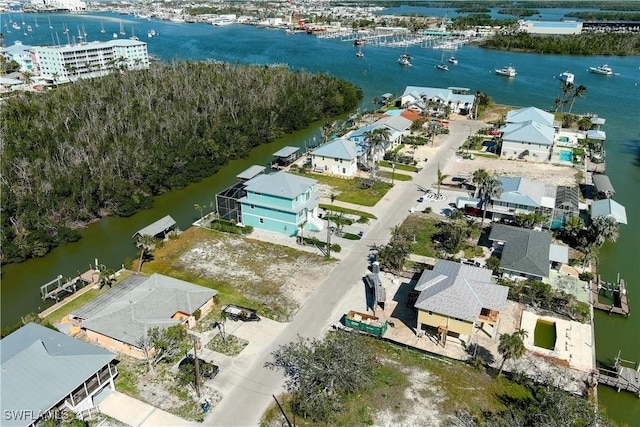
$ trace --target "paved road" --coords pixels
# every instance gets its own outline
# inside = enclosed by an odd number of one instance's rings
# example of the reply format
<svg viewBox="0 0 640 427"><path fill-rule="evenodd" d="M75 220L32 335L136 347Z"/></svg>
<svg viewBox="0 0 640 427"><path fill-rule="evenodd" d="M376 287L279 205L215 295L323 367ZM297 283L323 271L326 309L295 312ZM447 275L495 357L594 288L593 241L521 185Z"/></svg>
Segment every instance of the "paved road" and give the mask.
<svg viewBox="0 0 640 427"><path fill-rule="evenodd" d="M401 223L415 205L418 197L436 181L438 167L443 168L446 162L454 158L456 150L470 133L484 126L478 121L453 121L450 126L450 134L445 137L437 154L429 159L427 166L414 177L413 181L398 182L384 198L371 210L378 218L366 235L332 271L325 281L300 310L288 325L262 353L258 354L253 364L242 368L243 372L236 371L234 387L227 392L222 400L206 418L204 424L214 426L256 426L267 407L273 402L272 395L278 395L282 389L283 378L280 373L263 368L264 363L269 360L271 352L281 345L296 339L297 335L308 337L321 337L329 324L339 320L330 318L333 309L346 295L351 284L358 283L369 264L370 247L374 244L379 245L388 242L393 227Z"/></svg>

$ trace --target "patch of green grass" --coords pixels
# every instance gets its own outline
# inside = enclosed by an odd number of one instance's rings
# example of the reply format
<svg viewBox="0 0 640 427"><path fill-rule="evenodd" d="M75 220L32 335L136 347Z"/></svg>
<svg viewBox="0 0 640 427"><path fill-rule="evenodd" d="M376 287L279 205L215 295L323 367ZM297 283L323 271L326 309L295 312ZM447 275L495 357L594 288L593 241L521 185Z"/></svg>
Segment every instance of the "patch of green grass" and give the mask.
<svg viewBox="0 0 640 427"><path fill-rule="evenodd" d="M395 163L395 166L396 170L402 170L412 172L417 172L418 169L414 166L400 163ZM390 162L386 161L380 161L378 164L383 167L392 168L393 168L393 166Z"/></svg>
<svg viewBox="0 0 640 427"><path fill-rule="evenodd" d="M432 235L438 232L437 225L440 221L436 219L420 215L409 215L401 225L401 231L406 231L406 235L415 236L415 242L412 246L411 252L417 255L432 257L437 257L439 253L435 245L432 241Z"/></svg>
<svg viewBox="0 0 640 427"><path fill-rule="evenodd" d="M226 338L223 342L221 334L217 334L204 346L210 350L230 356L236 356L248 345L248 341L237 337L233 335L226 335L225 338Z"/></svg>
<svg viewBox="0 0 640 427"><path fill-rule="evenodd" d="M319 208L338 213L341 213L349 215L353 215L368 219L377 219L377 217L370 213L356 210L342 207L328 204L319 204Z"/></svg>
<svg viewBox="0 0 640 427"><path fill-rule="evenodd" d="M351 179L345 179L327 176L320 174L312 174L311 177L317 180L321 183L332 187L333 191L336 195L336 200L363 206L374 206L390 189L391 185L385 182L377 181L369 189L363 184L363 180L359 178Z"/></svg>
<svg viewBox="0 0 640 427"><path fill-rule="evenodd" d="M355 234L351 233L343 233L342 238L349 240L360 240L361 238L361 237Z"/></svg>
<svg viewBox="0 0 640 427"><path fill-rule="evenodd" d="M399 181L409 181L413 179L413 176L402 174L396 172L396 173L385 171L378 171L378 176Z"/></svg>

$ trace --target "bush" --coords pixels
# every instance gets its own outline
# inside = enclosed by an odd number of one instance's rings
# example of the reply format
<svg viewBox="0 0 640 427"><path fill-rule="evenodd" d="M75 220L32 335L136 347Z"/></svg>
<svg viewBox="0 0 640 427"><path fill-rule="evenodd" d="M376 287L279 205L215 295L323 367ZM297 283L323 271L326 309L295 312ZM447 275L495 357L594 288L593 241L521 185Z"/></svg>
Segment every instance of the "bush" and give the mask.
<svg viewBox="0 0 640 427"><path fill-rule="evenodd" d="M340 253L341 251L341 246L339 244L333 243L335 244L331 244L331 249L333 252Z"/></svg>
<svg viewBox="0 0 640 427"><path fill-rule="evenodd" d="M594 277L593 273L589 271L587 271L579 274L578 278L582 281L590 282Z"/></svg>

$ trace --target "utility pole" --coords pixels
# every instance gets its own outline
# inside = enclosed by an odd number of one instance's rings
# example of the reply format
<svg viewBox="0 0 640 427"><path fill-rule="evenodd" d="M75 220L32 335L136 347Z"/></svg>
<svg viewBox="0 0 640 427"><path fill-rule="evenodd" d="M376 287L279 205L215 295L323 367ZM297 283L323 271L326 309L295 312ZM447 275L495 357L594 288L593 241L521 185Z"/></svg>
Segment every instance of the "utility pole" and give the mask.
<svg viewBox="0 0 640 427"><path fill-rule="evenodd" d="M331 248L331 244L330 240L331 234L330 226L329 215L327 214L327 240L326 244L327 256L328 257L330 258Z"/></svg>
<svg viewBox="0 0 640 427"><path fill-rule="evenodd" d="M392 168L392 186L394 185L395 169L395 163L391 162Z"/></svg>
<svg viewBox="0 0 640 427"><path fill-rule="evenodd" d="M194 336L194 359L195 381L195 388L197 397L200 398L200 382L199 361L197 351L200 345L200 339Z"/></svg>

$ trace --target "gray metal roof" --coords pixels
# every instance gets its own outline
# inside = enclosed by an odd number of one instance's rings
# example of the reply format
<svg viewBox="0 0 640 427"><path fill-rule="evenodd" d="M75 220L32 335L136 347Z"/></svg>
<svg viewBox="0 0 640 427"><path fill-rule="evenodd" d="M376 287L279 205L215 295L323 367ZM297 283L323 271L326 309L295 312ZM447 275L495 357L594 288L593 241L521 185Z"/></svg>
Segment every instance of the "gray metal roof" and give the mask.
<svg viewBox="0 0 640 427"><path fill-rule="evenodd" d="M421 292L415 304L416 308L472 322L477 321L483 308L499 311L503 311L508 294L508 287L497 285L490 283L492 273L490 270L444 260L438 259L433 270L424 270L414 289Z"/></svg>
<svg viewBox="0 0 640 427"><path fill-rule="evenodd" d="M590 118L592 125L601 126L605 124L606 120L606 119L600 117L594 116Z"/></svg>
<svg viewBox="0 0 640 427"><path fill-rule="evenodd" d="M489 235L490 240L495 241L504 242L504 246L500 262L500 267L506 270L527 274L540 277L549 277L550 248L552 237L551 233L498 224L494 224Z"/></svg>
<svg viewBox="0 0 640 427"><path fill-rule="evenodd" d="M378 120L373 123L374 126L385 126L393 130L401 132L409 129L413 123L413 121L401 116L385 116Z"/></svg>
<svg viewBox="0 0 640 427"><path fill-rule="evenodd" d="M555 130L552 126L533 121L525 121L527 122L508 123L501 128L503 141L511 141L535 144L553 146Z"/></svg>
<svg viewBox="0 0 640 427"><path fill-rule="evenodd" d="M2 379L0 394L1 411L30 411L35 415L46 412L56 405L85 381L114 359L116 354L34 323L29 323L0 341L0 348ZM28 426L33 420L2 416L2 426Z"/></svg>
<svg viewBox="0 0 640 427"><path fill-rule="evenodd" d="M264 175L259 175L246 182L246 189L248 192L259 193L290 199L294 199L298 196L306 192L318 182L313 179L290 174L281 171Z"/></svg>
<svg viewBox="0 0 640 427"><path fill-rule="evenodd" d="M615 194L615 190L610 181L609 176L602 174L593 174L592 179L597 191L606 193Z"/></svg>
<svg viewBox="0 0 640 427"><path fill-rule="evenodd" d="M591 215L593 218L601 216L611 216L619 223L623 224L627 224L627 219L626 210L624 206L609 198L605 199L599 200L593 202L591 206Z"/></svg>
<svg viewBox="0 0 640 427"><path fill-rule="evenodd" d="M133 237L147 235L151 236L155 236L162 233L176 225L176 221L169 215L167 215L159 220L141 229L134 233Z"/></svg>
<svg viewBox="0 0 640 427"><path fill-rule="evenodd" d="M411 96L415 99L420 100L425 97L429 99L439 100L446 103L452 102L452 104L458 103L462 105L466 104L469 106L473 105L475 99L475 95L461 94L456 94L453 90L449 89L428 87L407 86L403 94L403 98L406 96Z"/></svg>
<svg viewBox="0 0 640 427"><path fill-rule="evenodd" d="M549 255L550 261L559 262L565 264L569 263L569 247L564 245L550 244L550 250Z"/></svg>
<svg viewBox="0 0 640 427"><path fill-rule="evenodd" d="M506 116L506 123L519 123L533 121L545 125L552 127L554 119L554 115L550 113L544 111L535 107L528 107L509 111Z"/></svg>
<svg viewBox="0 0 640 427"><path fill-rule="evenodd" d="M72 315L77 318L86 319L80 324L83 328L94 331L137 347L137 340L144 335L146 329L154 327L167 327L180 323L170 317L179 312L192 314L219 292L215 290L202 287L188 282L157 274L148 277L136 273L78 309Z"/></svg>
<svg viewBox="0 0 640 427"><path fill-rule="evenodd" d="M263 173L266 168L263 166L257 165L253 165L248 168L236 176L239 179L244 180L248 180L252 178L261 173Z"/></svg>
<svg viewBox="0 0 640 427"><path fill-rule="evenodd" d="M600 130L591 130L587 131L586 136L588 139L601 140L603 141L606 140L606 134L604 131Z"/></svg>
<svg viewBox="0 0 640 427"><path fill-rule="evenodd" d="M551 208L555 207L555 201L556 187L552 185L535 181L520 177L509 177L501 176L497 178L502 183L502 192L500 197L492 200L502 202L534 207L538 207L542 206Z"/></svg>
<svg viewBox="0 0 640 427"><path fill-rule="evenodd" d="M555 207L564 209L569 210L569 209L573 210L577 212L579 208L579 191L577 187L561 186L557 186L556 192Z"/></svg>
<svg viewBox="0 0 640 427"><path fill-rule="evenodd" d="M321 156L338 159L351 160L357 158L355 142L339 138L321 146L312 152L311 155Z"/></svg>
<svg viewBox="0 0 640 427"><path fill-rule="evenodd" d="M286 146L279 150L272 154L274 155L272 156L285 158L290 156L300 150L300 147Z"/></svg>

